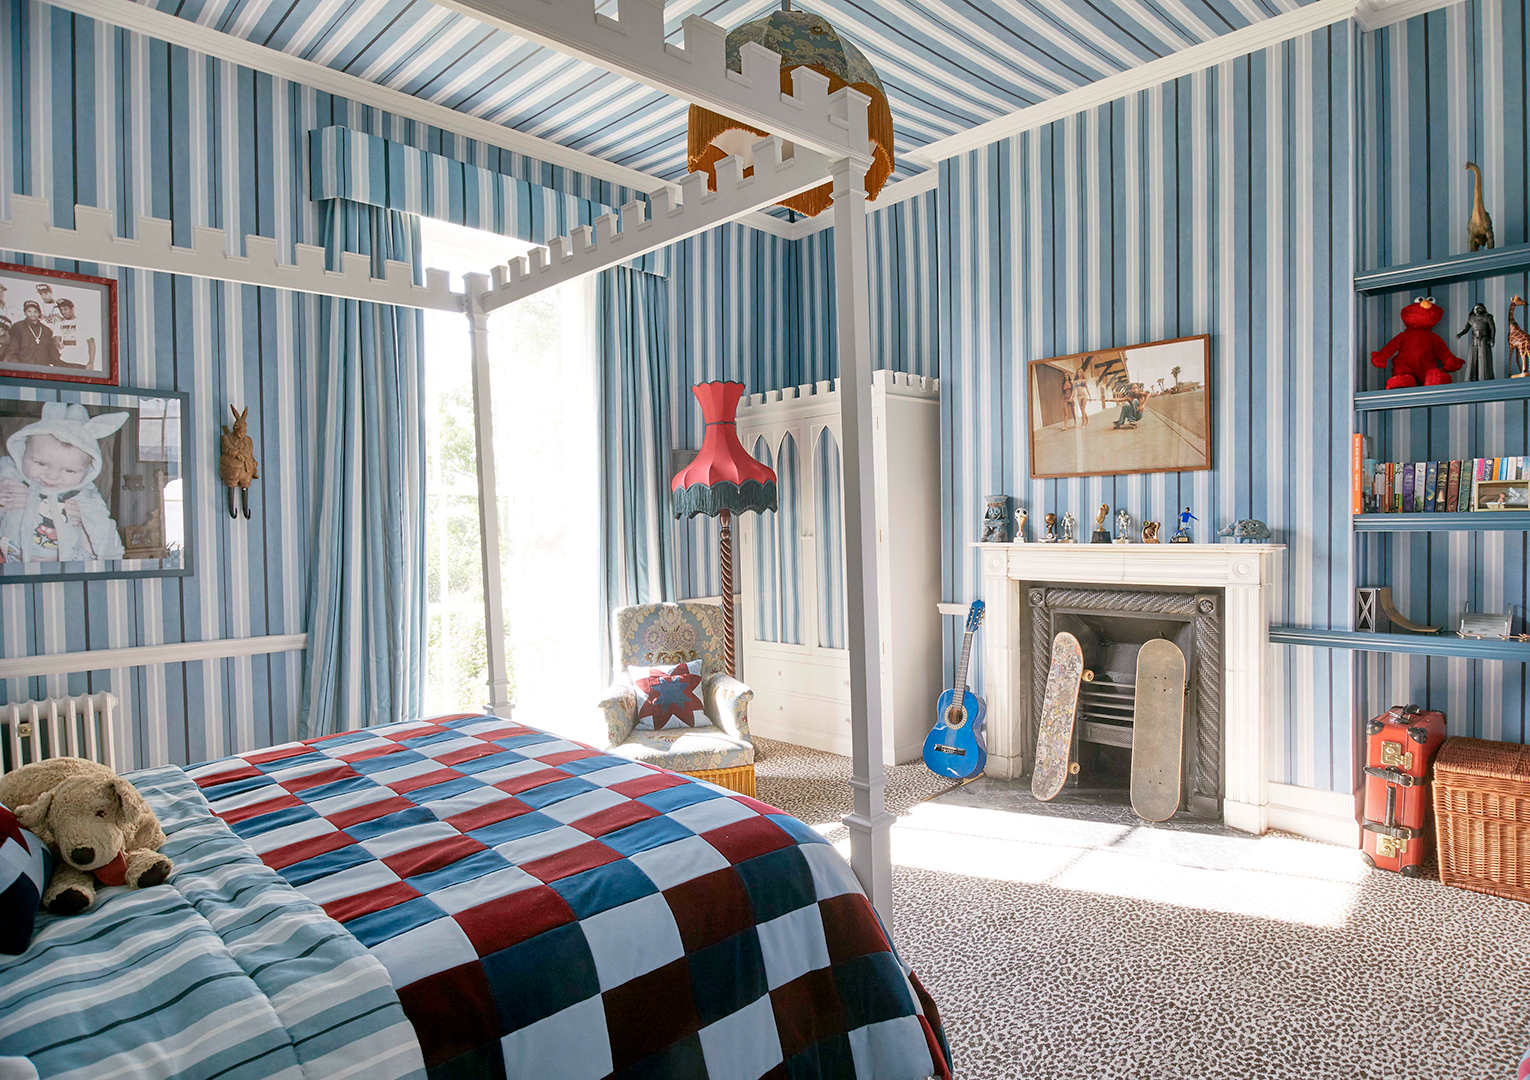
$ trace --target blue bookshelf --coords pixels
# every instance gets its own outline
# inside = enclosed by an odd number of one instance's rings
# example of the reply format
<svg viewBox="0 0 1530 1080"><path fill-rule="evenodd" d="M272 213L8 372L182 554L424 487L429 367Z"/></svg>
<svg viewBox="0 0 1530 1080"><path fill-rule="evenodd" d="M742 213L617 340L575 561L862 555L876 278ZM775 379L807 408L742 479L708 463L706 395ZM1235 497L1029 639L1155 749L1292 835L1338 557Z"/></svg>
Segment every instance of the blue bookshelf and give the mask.
<svg viewBox="0 0 1530 1080"><path fill-rule="evenodd" d="M1373 633L1348 630L1330 630L1284 626L1275 626L1270 629L1269 640L1274 643L1399 654L1399 653L1519 662L1530 662L1530 643L1513 640L1464 638L1454 633L1422 634Z"/></svg>
<svg viewBox="0 0 1530 1080"><path fill-rule="evenodd" d="M1353 516L1355 532L1390 533L1414 532L1503 531L1530 530L1530 511L1505 510L1449 513L1367 513Z"/></svg>
<svg viewBox="0 0 1530 1080"><path fill-rule="evenodd" d="M1460 281L1511 274L1530 270L1530 243L1470 253L1459 254L1425 262L1381 269L1360 274L1354 278L1355 291L1362 294L1371 294L1424 286L1442 285Z"/></svg>
<svg viewBox="0 0 1530 1080"><path fill-rule="evenodd" d="M1443 386L1357 392L1354 397L1355 412L1387 411L1413 408L1473 404L1530 399L1530 378L1504 378L1485 381L1460 383Z"/></svg>

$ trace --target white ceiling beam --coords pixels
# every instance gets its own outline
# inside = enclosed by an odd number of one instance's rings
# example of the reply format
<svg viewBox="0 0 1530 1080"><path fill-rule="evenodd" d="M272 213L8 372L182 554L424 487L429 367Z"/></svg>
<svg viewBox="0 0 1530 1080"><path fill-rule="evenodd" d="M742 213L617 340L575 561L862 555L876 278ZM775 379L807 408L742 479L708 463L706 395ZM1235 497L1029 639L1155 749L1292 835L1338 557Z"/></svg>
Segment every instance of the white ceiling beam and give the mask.
<svg viewBox="0 0 1530 1080"><path fill-rule="evenodd" d="M590 226L579 226L567 237L559 237L492 271L493 287L479 300L483 311L491 311L572 279L616 265L693 236L820 185L829 175L830 159L798 144L791 157L783 156L790 145L774 135L753 144L753 175L744 178L742 157L727 157L716 163L717 191L708 191L704 174L691 174L681 184L682 203L674 207L666 190L652 195L652 217L646 216L643 202L634 201L621 208L621 215L605 214Z"/></svg>
<svg viewBox="0 0 1530 1080"><path fill-rule="evenodd" d="M1316 2L1143 64L936 141L907 154L911 160L931 166L940 161L1049 124L1129 95L1353 18L1365 31L1463 0L1316 0Z"/></svg>
<svg viewBox="0 0 1530 1080"><path fill-rule="evenodd" d="M781 55L753 42L740 49L741 73L726 67L726 29L695 15L683 20L684 47L665 43L664 0L617 0L617 19L596 13L594 0L433 0L440 5L686 101L736 119L824 154L870 165L867 96L846 86L830 94L827 76L807 68L794 69L791 95L780 92Z"/></svg>
<svg viewBox="0 0 1530 1080"><path fill-rule="evenodd" d="M372 277L370 256L343 252L340 270L327 270L325 249L313 245L295 244L293 264L280 262L277 239L258 236L245 236L246 255L231 254L225 230L196 226L192 247L174 245L171 221L143 216L136 217L135 238L117 236L113 212L76 204L74 228L55 227L49 200L14 194L10 195L9 218L0 218L0 250L203 278L410 307L463 312L464 295L451 292L448 272L427 268L424 285L415 284L410 264L387 260L384 278Z"/></svg>
<svg viewBox="0 0 1530 1080"><path fill-rule="evenodd" d="M129 0L44 0L51 5L251 69L412 119L544 162L647 193L672 186L669 181L501 125L329 67L261 45Z"/></svg>

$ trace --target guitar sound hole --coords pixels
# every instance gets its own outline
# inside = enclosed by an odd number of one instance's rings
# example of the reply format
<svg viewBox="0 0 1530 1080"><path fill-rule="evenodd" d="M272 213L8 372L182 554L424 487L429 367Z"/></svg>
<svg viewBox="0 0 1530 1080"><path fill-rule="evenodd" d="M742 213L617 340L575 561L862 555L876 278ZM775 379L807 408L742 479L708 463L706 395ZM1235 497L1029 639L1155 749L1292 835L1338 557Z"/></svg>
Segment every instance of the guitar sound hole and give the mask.
<svg viewBox="0 0 1530 1080"><path fill-rule="evenodd" d="M946 714L946 723L948 727L960 727L965 721L966 717L963 709L959 707L951 707Z"/></svg>

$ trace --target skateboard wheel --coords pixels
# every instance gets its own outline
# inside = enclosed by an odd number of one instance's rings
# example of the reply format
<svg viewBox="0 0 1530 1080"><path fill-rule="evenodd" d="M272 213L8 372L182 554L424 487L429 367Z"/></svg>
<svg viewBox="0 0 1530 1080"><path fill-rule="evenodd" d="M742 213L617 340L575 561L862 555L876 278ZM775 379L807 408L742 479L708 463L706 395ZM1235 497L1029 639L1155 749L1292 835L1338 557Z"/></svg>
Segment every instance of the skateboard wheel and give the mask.
<svg viewBox="0 0 1530 1080"><path fill-rule="evenodd" d="M1076 762L1072 762L1069 766L1069 774L1074 775L1078 774L1080 770L1080 763Z"/></svg>
<svg viewBox="0 0 1530 1080"><path fill-rule="evenodd" d="M1082 676L1083 681L1093 682L1095 675L1092 671L1087 669L1083 671Z"/></svg>

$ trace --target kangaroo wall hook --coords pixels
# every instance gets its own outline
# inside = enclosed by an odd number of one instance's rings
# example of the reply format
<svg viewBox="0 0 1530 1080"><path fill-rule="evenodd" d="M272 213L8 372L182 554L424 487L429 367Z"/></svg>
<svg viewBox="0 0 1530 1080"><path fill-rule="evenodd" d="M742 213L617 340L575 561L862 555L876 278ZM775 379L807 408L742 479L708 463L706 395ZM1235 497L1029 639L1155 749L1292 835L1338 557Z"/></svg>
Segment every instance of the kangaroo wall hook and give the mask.
<svg viewBox="0 0 1530 1080"><path fill-rule="evenodd" d="M223 426L221 440L220 476L227 488L228 509L231 518L237 519L241 508L246 520L251 517L248 495L249 486L258 476L258 465L253 452L253 442L247 433L247 406L242 412L230 404L234 420L232 427ZM234 490L240 488L240 508L236 508Z"/></svg>

